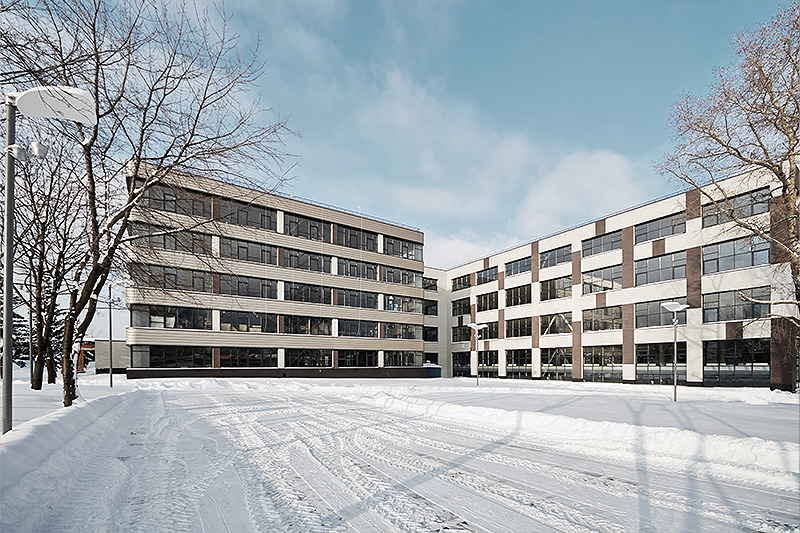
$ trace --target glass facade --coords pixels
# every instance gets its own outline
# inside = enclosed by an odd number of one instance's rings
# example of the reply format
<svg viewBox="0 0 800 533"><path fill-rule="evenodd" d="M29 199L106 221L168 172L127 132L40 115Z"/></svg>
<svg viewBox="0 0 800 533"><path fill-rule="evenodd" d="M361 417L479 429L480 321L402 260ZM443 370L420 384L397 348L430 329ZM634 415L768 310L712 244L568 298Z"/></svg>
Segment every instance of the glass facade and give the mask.
<svg viewBox="0 0 800 533"><path fill-rule="evenodd" d="M540 253L540 268L545 268L572 261L572 249L571 245L567 245L558 248Z"/></svg>
<svg viewBox="0 0 800 533"><path fill-rule="evenodd" d="M770 386L770 339L740 339L736 340L703 341L704 385L723 386Z"/></svg>
<svg viewBox="0 0 800 533"><path fill-rule="evenodd" d="M508 277L519 274L531 271L532 264L531 257L527 256L528 257L505 263L506 271L506 277Z"/></svg>
<svg viewBox="0 0 800 533"><path fill-rule="evenodd" d="M583 257L586 257L604 252L622 248L622 234L621 229L617 231L582 241L582 253Z"/></svg>
<svg viewBox="0 0 800 533"><path fill-rule="evenodd" d="M506 351L506 374L509 379L519 379L530 378L532 374L532 356L531 349L512 349Z"/></svg>
<svg viewBox="0 0 800 533"><path fill-rule="evenodd" d="M540 284L540 297L541 301L562 298L571 297L572 293L572 280L571 276L566 276L562 277L543 281Z"/></svg>
<svg viewBox="0 0 800 533"><path fill-rule="evenodd" d="M479 285L498 280L498 271L497 267L492 267L477 272L476 277L476 284Z"/></svg>
<svg viewBox="0 0 800 533"><path fill-rule="evenodd" d="M383 253L389 255L410 259L418 261L423 261L423 245L420 243L416 243L397 238L386 236L384 236L383 243Z"/></svg>
<svg viewBox="0 0 800 533"><path fill-rule="evenodd" d="M220 349L220 362L222 367L278 367L278 356L276 348L228 348L224 347Z"/></svg>
<svg viewBox="0 0 800 533"><path fill-rule="evenodd" d="M582 273L582 279L583 295L611 290L622 289L622 264L598 269Z"/></svg>
<svg viewBox="0 0 800 533"><path fill-rule="evenodd" d="M220 238L220 255L224 258L239 259L237 260L273 265L277 264L277 247L255 242L247 241L225 237Z"/></svg>
<svg viewBox="0 0 800 533"><path fill-rule="evenodd" d="M635 226L635 242L637 244L651 240L662 238L672 235L685 233L685 212L681 212L657 219L646 222Z"/></svg>
<svg viewBox="0 0 800 533"><path fill-rule="evenodd" d="M703 273L708 274L761 265L769 264L770 244L763 238L757 236L738 239L704 246L702 250L703 266Z"/></svg>
<svg viewBox="0 0 800 533"><path fill-rule="evenodd" d="M707 294L703 295L703 322L731 321L744 321L770 316L770 286ZM758 301L767 303L756 303Z"/></svg>
<svg viewBox="0 0 800 533"><path fill-rule="evenodd" d="M572 312L561 313L540 316L540 335L572 333Z"/></svg>
<svg viewBox="0 0 800 533"><path fill-rule="evenodd" d="M541 348L541 379L572 380L572 347L560 347L556 348Z"/></svg>
<svg viewBox="0 0 800 533"><path fill-rule="evenodd" d="M674 253L640 260L635 262L635 274L637 286L651 283L676 279L682 279L686 277L686 252L683 251Z"/></svg>
<svg viewBox="0 0 800 533"><path fill-rule="evenodd" d="M584 359L583 372L585 381L618 382L622 381L622 345L613 345L611 346L592 346L583 348L583 355Z"/></svg>
<svg viewBox="0 0 800 533"><path fill-rule="evenodd" d="M622 329L622 306L613 306L609 307L583 310L583 319L582 323L584 332Z"/></svg>
<svg viewBox="0 0 800 533"><path fill-rule="evenodd" d="M498 292L491 292L484 294L476 296L476 308L478 312L496 309L498 308Z"/></svg>
<svg viewBox="0 0 800 533"><path fill-rule="evenodd" d="M673 361L674 343L659 343L657 344L639 344L635 345L636 368L636 383L644 383L673 384ZM678 355L676 363L676 371L678 384L686 384L686 342L678 342Z"/></svg>
<svg viewBox="0 0 800 533"><path fill-rule="evenodd" d="M506 289L506 307L510 307L518 305L530 304L532 300L532 295L531 284Z"/></svg>
<svg viewBox="0 0 800 533"><path fill-rule="evenodd" d="M263 333L277 333L278 329L278 324L277 315L273 314L249 312L243 311L220 311L220 329L223 331L233 331Z"/></svg>
<svg viewBox="0 0 800 533"><path fill-rule="evenodd" d="M732 215L739 219L743 219L758 214L767 212L769 209L769 202L771 195L768 187L764 187L735 196L728 198L727 201L721 199L716 205L712 203L703 206L703 227L708 227L728 222L732 220Z"/></svg>
<svg viewBox="0 0 800 533"><path fill-rule="evenodd" d="M663 308L662 303L673 302L684 305L686 304L686 297L679 297L670 299L636 303L635 306L635 328L662 326L671 326L673 317L672 313ZM678 324L686 325L686 310L677 313Z"/></svg>
<svg viewBox="0 0 800 533"><path fill-rule="evenodd" d="M331 224L320 220L289 213L284 213L284 233L291 236L329 243L331 243Z"/></svg>

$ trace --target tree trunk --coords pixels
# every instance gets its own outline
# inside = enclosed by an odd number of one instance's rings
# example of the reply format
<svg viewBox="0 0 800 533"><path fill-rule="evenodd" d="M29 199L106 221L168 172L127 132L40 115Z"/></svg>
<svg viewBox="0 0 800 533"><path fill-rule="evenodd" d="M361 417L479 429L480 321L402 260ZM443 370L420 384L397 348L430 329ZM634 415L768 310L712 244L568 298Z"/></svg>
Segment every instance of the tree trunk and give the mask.
<svg viewBox="0 0 800 533"><path fill-rule="evenodd" d="M56 384L57 367L56 369L55 359L52 347L48 344L46 347L46 363L48 374L48 384Z"/></svg>
<svg viewBox="0 0 800 533"><path fill-rule="evenodd" d="M41 351L37 349L37 353L34 360L34 366L33 379L31 385L31 389L36 390L42 390L44 367L44 359L42 356Z"/></svg>
<svg viewBox="0 0 800 533"><path fill-rule="evenodd" d="M77 397L74 371L71 354L72 350L72 338L74 326L74 319L70 316L65 319L65 333L62 348L62 370L63 392L63 405L67 407L71 406L73 402Z"/></svg>

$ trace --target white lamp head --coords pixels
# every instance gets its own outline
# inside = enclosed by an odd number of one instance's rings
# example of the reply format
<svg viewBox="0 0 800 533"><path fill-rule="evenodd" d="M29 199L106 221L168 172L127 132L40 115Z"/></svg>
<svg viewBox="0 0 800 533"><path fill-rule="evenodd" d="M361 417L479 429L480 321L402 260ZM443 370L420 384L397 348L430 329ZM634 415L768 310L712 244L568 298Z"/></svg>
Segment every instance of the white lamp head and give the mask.
<svg viewBox="0 0 800 533"><path fill-rule="evenodd" d="M12 144L7 147L12 157L16 160L20 162L26 162L28 158L27 150L22 146L17 144Z"/></svg>
<svg viewBox="0 0 800 533"><path fill-rule="evenodd" d="M686 304L681 304L677 302L664 302L660 305L667 311L673 313L680 312L690 307Z"/></svg>
<svg viewBox="0 0 800 533"><path fill-rule="evenodd" d="M470 323L466 325L476 332L488 328L488 324L480 324Z"/></svg>
<svg viewBox="0 0 800 533"><path fill-rule="evenodd" d="M48 147L41 143L35 141L30 143L30 150L33 156L37 158L42 159L46 157L48 151Z"/></svg>

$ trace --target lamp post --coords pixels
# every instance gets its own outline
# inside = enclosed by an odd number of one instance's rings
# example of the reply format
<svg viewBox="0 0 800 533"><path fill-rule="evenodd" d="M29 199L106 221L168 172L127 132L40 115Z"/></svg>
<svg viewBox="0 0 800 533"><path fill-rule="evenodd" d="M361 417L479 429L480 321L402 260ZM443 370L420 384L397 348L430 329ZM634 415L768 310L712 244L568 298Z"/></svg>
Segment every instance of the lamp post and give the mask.
<svg viewBox="0 0 800 533"><path fill-rule="evenodd" d="M12 424L12 372L10 347L13 343L13 304L12 300L13 282L14 189L15 160L26 161L27 154L24 148L15 144L15 127L17 111L28 118L56 118L76 121L91 125L97 124L94 100L88 92L77 88L52 86L34 88L21 92L11 92L6 95L7 131L5 153L6 158L5 187L4 255L3 306L3 344L4 348L3 367L3 385L2 434L10 431ZM47 149L38 143L32 143L31 148L33 155L43 157Z"/></svg>
<svg viewBox="0 0 800 533"><path fill-rule="evenodd" d="M125 278L108 283L108 299L109 321L109 380L110 388L113 388L113 338L112 315L112 288L115 286L125 282Z"/></svg>
<svg viewBox="0 0 800 533"><path fill-rule="evenodd" d="M673 350L673 376L674 394L673 401L677 403L677 369L676 365L677 357L677 328L678 322L677 313L685 310L690 307L686 304L681 304L677 302L665 302L660 305L665 309L673 314L673 337L674 341Z"/></svg>
<svg viewBox="0 0 800 533"><path fill-rule="evenodd" d="M476 357L479 353L479 348L478 343L480 339L480 334L481 330L488 329L488 324L481 324L469 323L467 326L475 332L476 340ZM476 386L479 386L479 361L477 361L476 368Z"/></svg>

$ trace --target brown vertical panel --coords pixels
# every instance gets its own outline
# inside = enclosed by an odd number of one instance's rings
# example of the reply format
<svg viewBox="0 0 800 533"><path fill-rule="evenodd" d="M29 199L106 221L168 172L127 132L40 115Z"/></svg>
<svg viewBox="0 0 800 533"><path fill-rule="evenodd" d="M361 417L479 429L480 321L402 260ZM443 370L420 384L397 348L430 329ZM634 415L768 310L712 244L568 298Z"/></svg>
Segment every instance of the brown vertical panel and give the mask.
<svg viewBox="0 0 800 533"><path fill-rule="evenodd" d="M505 272L501 270L498 274L498 287L499 291L504 289L504 280Z"/></svg>
<svg viewBox="0 0 800 533"><path fill-rule="evenodd" d="M725 324L726 328L726 336L725 338L730 340L737 339L743 339L743 322L740 321L736 322L728 322Z"/></svg>
<svg viewBox="0 0 800 533"><path fill-rule="evenodd" d="M458 316L458 326L464 326L464 319L463 315L459 315L461 316Z"/></svg>
<svg viewBox="0 0 800 533"><path fill-rule="evenodd" d="M600 293L596 293L595 298L596 299L595 303L595 307L598 308L603 308L607 306L607 296L606 292L598 292Z"/></svg>
<svg viewBox="0 0 800 533"><path fill-rule="evenodd" d="M483 259L483 268L484 270L489 268L490 267L489 263L489 259L488 257Z"/></svg>
<svg viewBox="0 0 800 533"><path fill-rule="evenodd" d="M540 317L535 315L532 319L532 343L531 348L539 348L540 324Z"/></svg>
<svg viewBox="0 0 800 533"><path fill-rule="evenodd" d="M698 188L685 192L686 212L686 219L689 220L701 217L702 213L701 202L701 194Z"/></svg>
<svg viewBox="0 0 800 533"><path fill-rule="evenodd" d="M771 198L769 206L770 210L770 236L779 242L789 246L789 226L787 223L787 207L781 196L776 198ZM788 262L790 258L789 253L777 243L772 242L770 246L770 263L774 264Z"/></svg>
<svg viewBox="0 0 800 533"><path fill-rule="evenodd" d="M539 243L538 241L531 244L531 281L534 283L539 281Z"/></svg>
<svg viewBox="0 0 800 533"><path fill-rule="evenodd" d="M572 254L572 285L581 285L582 281L581 274L581 251L573 251Z"/></svg>
<svg viewBox="0 0 800 533"><path fill-rule="evenodd" d="M776 317L771 320L770 367L770 388L773 390L777 389L787 391L796 392L798 346L800 333L800 329L786 318Z"/></svg>
<svg viewBox="0 0 800 533"><path fill-rule="evenodd" d="M686 268L687 304L693 308L698 308L702 306L702 286L701 282L702 270L702 252L701 247L695 247L687 250L686 255L686 259L687 263Z"/></svg>
<svg viewBox="0 0 800 533"><path fill-rule="evenodd" d="M623 364L635 364L635 358L634 330L635 322L635 304L624 304L622 307L623 343Z"/></svg>
<svg viewBox="0 0 800 533"><path fill-rule="evenodd" d="M634 226L629 226L622 229L622 265L623 269L622 276L622 288L628 288L633 287L635 278L634 273Z"/></svg>
<svg viewBox="0 0 800 533"><path fill-rule="evenodd" d="M595 222L595 236L599 236L605 234L606 232L606 221L607 220L603 219Z"/></svg>
<svg viewBox="0 0 800 533"><path fill-rule="evenodd" d="M476 303L470 304L470 319L471 323L475 323L476 321L476 304L474 304Z"/></svg>
<svg viewBox="0 0 800 533"><path fill-rule="evenodd" d="M213 347L212 350L212 367L215 368L221 368L221 357L220 348L218 347Z"/></svg>
<svg viewBox="0 0 800 533"><path fill-rule="evenodd" d="M283 267L285 263L284 258L284 251L282 247L277 247L277 252L276 250L277 255L278 265L279 267Z"/></svg>
<svg viewBox="0 0 800 533"><path fill-rule="evenodd" d="M583 381L583 375L582 362L583 356L582 352L581 325L581 321L573 321L572 324L573 331L572 340L572 369L573 381Z"/></svg>
<svg viewBox="0 0 800 533"><path fill-rule="evenodd" d="M213 219L220 219L220 201L219 197L211 197L211 214Z"/></svg>
<svg viewBox="0 0 800 533"><path fill-rule="evenodd" d="M665 255L666 253L665 243L665 239L657 239L652 242L652 256L658 256Z"/></svg>
<svg viewBox="0 0 800 533"><path fill-rule="evenodd" d="M220 274L218 273L212 273L212 290L214 294L219 294L220 292Z"/></svg>
<svg viewBox="0 0 800 533"><path fill-rule="evenodd" d="M498 309L498 339L503 340L505 337L505 330L504 321L505 323L504 314L504 309Z"/></svg>
<svg viewBox="0 0 800 533"><path fill-rule="evenodd" d="M338 350L332 350L332 367L334 368L338 368Z"/></svg>
<svg viewBox="0 0 800 533"><path fill-rule="evenodd" d="M337 305L338 299L338 289L334 288L332 290L332 301L331 299L332 305Z"/></svg>
<svg viewBox="0 0 800 533"><path fill-rule="evenodd" d="M283 315L278 315L278 333L284 333L285 331L285 316Z"/></svg>

